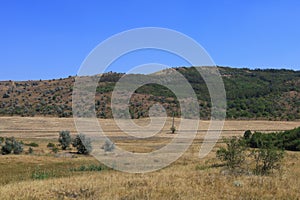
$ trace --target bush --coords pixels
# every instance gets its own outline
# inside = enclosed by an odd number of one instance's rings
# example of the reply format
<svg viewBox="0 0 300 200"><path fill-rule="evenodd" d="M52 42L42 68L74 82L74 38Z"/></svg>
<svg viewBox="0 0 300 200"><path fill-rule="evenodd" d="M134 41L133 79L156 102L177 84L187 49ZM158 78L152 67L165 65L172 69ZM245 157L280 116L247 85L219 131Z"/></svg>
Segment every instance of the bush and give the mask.
<svg viewBox="0 0 300 200"><path fill-rule="evenodd" d="M241 167L245 159L245 145L244 140L241 139L236 137L232 137L229 139L224 139L224 140L226 144L226 148L222 147L218 149L216 154L218 159L225 162L226 166L231 170Z"/></svg>
<svg viewBox="0 0 300 200"><path fill-rule="evenodd" d="M62 148L62 150L66 150L68 148L71 143L71 139L70 132L68 131L61 131L59 134L59 138L58 140Z"/></svg>
<svg viewBox="0 0 300 200"><path fill-rule="evenodd" d="M33 151L32 147L29 147L28 152L30 154L34 153L33 152Z"/></svg>
<svg viewBox="0 0 300 200"><path fill-rule="evenodd" d="M109 169L105 166L101 165L96 165L92 164L88 166L83 165L77 168L71 168L70 171L76 171L74 172L79 171L81 172L86 171L101 171Z"/></svg>
<svg viewBox="0 0 300 200"><path fill-rule="evenodd" d="M244 136L243 136L245 140L249 140L251 138L252 134L253 133L249 130L248 130L244 132Z"/></svg>
<svg viewBox="0 0 300 200"><path fill-rule="evenodd" d="M105 152L111 152L115 149L115 145L111 140L107 139L106 139L105 143L102 148L102 150L103 148Z"/></svg>
<svg viewBox="0 0 300 200"><path fill-rule="evenodd" d="M26 144L24 145L32 147L36 147L40 146L36 143L32 142L28 144Z"/></svg>
<svg viewBox="0 0 300 200"><path fill-rule="evenodd" d="M3 94L2 98L9 98L11 96L7 93Z"/></svg>
<svg viewBox="0 0 300 200"><path fill-rule="evenodd" d="M13 143L12 139L8 138L5 140L5 144L4 144L1 149L1 153L4 155L9 154L12 152L13 148Z"/></svg>
<svg viewBox="0 0 300 200"><path fill-rule="evenodd" d="M19 154L23 152L23 147L21 143L15 140L15 138L11 137L12 138L7 138L5 139L5 143L2 147L1 149L1 153L4 155L9 154L13 152L15 154Z"/></svg>
<svg viewBox="0 0 300 200"><path fill-rule="evenodd" d="M77 148L77 153L80 154L86 154L84 155L90 154L90 153L92 150L91 139L86 137L84 134L80 133L81 134L78 134L75 138L72 143L73 147Z"/></svg>
<svg viewBox="0 0 300 200"><path fill-rule="evenodd" d="M52 150L53 153L57 153L59 149L57 147L53 147Z"/></svg>
<svg viewBox="0 0 300 200"><path fill-rule="evenodd" d="M50 143L47 144L47 148L51 148L55 147L55 144L54 144L50 142Z"/></svg>
<svg viewBox="0 0 300 200"><path fill-rule="evenodd" d="M13 153L15 154L19 154L23 152L23 148L22 144L17 141L14 140L13 143Z"/></svg>
<svg viewBox="0 0 300 200"><path fill-rule="evenodd" d="M283 151L281 150L276 149L273 147L265 147L257 150L253 150L252 153L256 163L256 167L254 172L259 175L267 175L271 173L274 169L280 169L281 167L281 163L280 163L284 156Z"/></svg>

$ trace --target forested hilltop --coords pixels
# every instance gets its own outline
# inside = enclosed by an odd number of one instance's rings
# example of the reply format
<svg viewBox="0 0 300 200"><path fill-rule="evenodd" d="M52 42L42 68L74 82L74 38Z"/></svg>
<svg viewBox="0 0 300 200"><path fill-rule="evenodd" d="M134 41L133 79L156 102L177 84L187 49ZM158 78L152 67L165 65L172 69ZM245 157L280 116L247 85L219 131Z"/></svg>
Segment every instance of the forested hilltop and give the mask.
<svg viewBox="0 0 300 200"><path fill-rule="evenodd" d="M241 69L225 67L218 67L223 79L226 91L227 99L227 119L256 119L279 120L295 120L300 119L300 71L267 69L263 70L259 69L251 70L245 68ZM0 115L5 116L17 115L24 116L47 116L72 117L72 94L75 77L70 77L62 79L27 81L0 81ZM131 117L134 118L147 117L149 108L153 104L158 102L162 104L170 115L175 112L176 117L180 115L178 103L173 93L165 87L154 84L150 84L137 89L135 93L132 97L129 105ZM99 118L112 118L110 102L115 83L125 74L111 72L102 75L101 79L98 84L95 101L96 113ZM189 81L198 97L200 108L199 116L203 119L209 119L211 106L210 99L206 85L195 67L177 67L179 68L171 68L181 73ZM161 78L171 78L172 69L168 69L149 75L129 75L144 78L148 76L158 76ZM177 80L173 80L175 85ZM120 113L124 112L120 109Z"/></svg>

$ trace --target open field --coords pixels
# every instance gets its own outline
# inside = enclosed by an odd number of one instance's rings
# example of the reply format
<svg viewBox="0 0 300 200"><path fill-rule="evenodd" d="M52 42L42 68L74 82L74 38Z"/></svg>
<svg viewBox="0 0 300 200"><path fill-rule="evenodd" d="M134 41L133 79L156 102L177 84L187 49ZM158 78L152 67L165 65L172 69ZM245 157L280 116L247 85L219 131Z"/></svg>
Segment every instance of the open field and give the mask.
<svg viewBox="0 0 300 200"><path fill-rule="evenodd" d="M0 155L0 199L123 199L243 199L299 199L300 171L300 152L287 152L284 161L282 171L268 176L259 176L249 175L237 176L222 174L223 167L215 157L216 149L222 144L221 139L205 159L199 159L198 153L209 123L208 121L201 121L196 139L182 157L167 167L158 171L144 174L129 174L105 168L97 171L87 170L73 170L93 165L97 166L101 165L93 156L83 156L75 154L75 150L60 151L56 154L46 147L49 142L57 143L58 132L62 130L70 130L73 136L77 133L72 118L42 118L0 117L0 136L14 136L25 143L36 142L39 146L33 147L34 151L33 155L27 154L28 146L24 147L25 154L19 155ZM112 120L99 120L102 127L117 145L129 151L147 152L152 151L165 144L174 136L168 133L172 120L167 121L165 127L157 136L147 140L134 140L126 138L118 129ZM242 135L245 130L270 131L288 130L299 126L300 122L260 121L226 121L222 136ZM147 119L137 120L140 125L147 125ZM237 181L242 184L236 186Z"/></svg>
<svg viewBox="0 0 300 200"><path fill-rule="evenodd" d="M7 136L14 136L18 138L57 138L58 132L62 130L68 130L73 134L77 132L75 126L73 118L63 118L41 117L0 117L0 134ZM232 134L237 135L244 133L245 130L270 132L268 131L279 131L291 129L300 126L300 121L262 121L256 120L250 121L226 120L222 132L222 136L227 136ZM122 131L115 124L113 119L99 119L99 122L106 135L107 134L113 136L123 135ZM208 130L209 121L200 121L198 131L200 136ZM171 119L168 119L164 127L159 136L169 136L169 129L171 125ZM147 119L140 119L135 121L140 125L146 125L150 121ZM179 123L179 119L175 119L175 125Z"/></svg>

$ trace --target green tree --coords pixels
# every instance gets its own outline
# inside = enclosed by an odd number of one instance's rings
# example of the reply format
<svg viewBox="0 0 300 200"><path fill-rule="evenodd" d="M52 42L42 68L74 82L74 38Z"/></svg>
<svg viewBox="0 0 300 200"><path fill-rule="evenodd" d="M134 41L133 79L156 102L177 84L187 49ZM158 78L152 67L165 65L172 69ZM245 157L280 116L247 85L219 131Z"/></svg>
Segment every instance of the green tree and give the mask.
<svg viewBox="0 0 300 200"><path fill-rule="evenodd" d="M77 150L78 154L86 154L86 155L91 153L92 150L91 139L85 136L85 135L81 133L77 135L73 141L72 144Z"/></svg>
<svg viewBox="0 0 300 200"><path fill-rule="evenodd" d="M71 143L71 139L70 132L68 131L63 131L59 132L59 138L58 140L62 148L62 150L66 150L69 146Z"/></svg>

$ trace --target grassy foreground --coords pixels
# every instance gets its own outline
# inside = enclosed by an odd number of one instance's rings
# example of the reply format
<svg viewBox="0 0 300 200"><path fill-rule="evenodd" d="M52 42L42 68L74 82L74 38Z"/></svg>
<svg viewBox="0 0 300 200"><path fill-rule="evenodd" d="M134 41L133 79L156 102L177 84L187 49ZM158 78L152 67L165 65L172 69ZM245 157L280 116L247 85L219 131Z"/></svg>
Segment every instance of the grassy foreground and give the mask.
<svg viewBox="0 0 300 200"><path fill-rule="evenodd" d="M1 178L0 187L0 199L101 199L194 199L299 199L300 171L300 154L296 152L287 152L283 164L283 170L270 176L263 176L247 175L239 176L227 175L221 172L223 168L215 157L215 152L218 146L223 144L218 144L210 154L204 159L198 159L199 143L195 142L184 155L170 166L155 172L144 174L130 174L107 169L97 171L85 170L80 170L83 166L100 165L93 157L77 156L72 158L58 157L50 154L30 155L16 155L0 156L0 173ZM79 169L75 171L71 169Z"/></svg>
<svg viewBox="0 0 300 200"><path fill-rule="evenodd" d="M58 132L62 130L70 130L73 136L76 132L73 120L64 118L38 118L0 117L0 136L5 137L13 136L27 144L33 142L40 145L33 148L33 155L27 154L29 146L24 146L24 153L20 155L0 155L0 199L6 200L15 199L115 199L120 200L143 199L252 199L300 199L299 189L300 181L300 153L287 151L283 162L282 171L266 176L245 175L241 176L228 175L219 161L215 158L217 149L224 144L218 143L210 154L202 160L198 158L199 151L204 134L207 129L209 122L203 120L200 124L200 131L193 144L183 156L168 167L155 172L143 174L129 174L105 168L91 156L82 156L74 154L75 150L60 151L56 154L46 147L49 142L57 144ZM142 152L152 151L170 141L172 134L167 134L171 125L171 121L167 122L162 132L152 140L139 141L122 139L122 134L108 130L117 130L112 120L99 120L104 129L113 139L116 145L129 151ZM222 135L225 137L242 135L245 130L262 131L288 130L298 126L300 122L244 121L226 121ZM147 119L137 121L142 124L147 124Z"/></svg>

